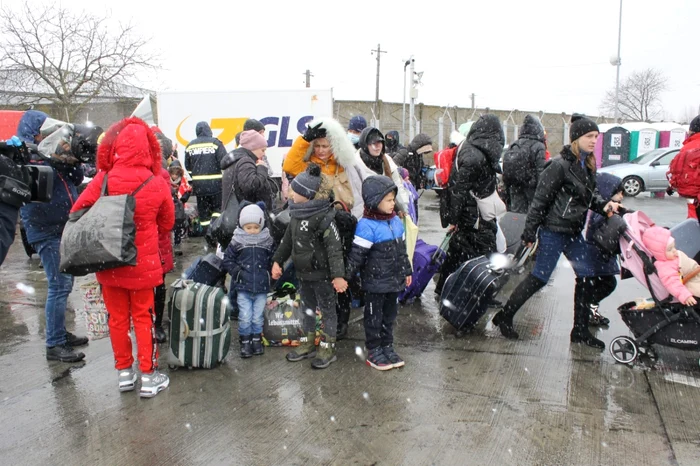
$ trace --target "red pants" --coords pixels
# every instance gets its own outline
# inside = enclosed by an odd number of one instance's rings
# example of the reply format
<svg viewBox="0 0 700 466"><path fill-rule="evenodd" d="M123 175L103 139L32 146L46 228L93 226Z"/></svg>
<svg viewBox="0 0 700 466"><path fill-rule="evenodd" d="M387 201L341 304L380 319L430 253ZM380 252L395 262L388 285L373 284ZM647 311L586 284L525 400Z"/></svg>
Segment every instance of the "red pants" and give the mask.
<svg viewBox="0 0 700 466"><path fill-rule="evenodd" d="M102 292L106 307L109 314L109 322L110 337L115 359L115 366L117 370L130 368L134 361L132 353L132 342L130 336L130 320L133 320L134 328L137 341L139 368L142 373L149 373L157 369L158 351L154 327L155 314L153 309L154 305L154 292L152 288L140 290L128 290L123 288L108 286L102 286Z"/></svg>

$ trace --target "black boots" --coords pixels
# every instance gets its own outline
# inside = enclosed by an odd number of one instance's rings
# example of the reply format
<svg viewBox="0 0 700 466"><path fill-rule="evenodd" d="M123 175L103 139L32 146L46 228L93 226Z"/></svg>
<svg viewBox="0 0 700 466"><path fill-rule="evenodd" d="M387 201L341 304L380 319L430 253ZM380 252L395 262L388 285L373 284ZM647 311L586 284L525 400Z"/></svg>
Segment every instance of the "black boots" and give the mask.
<svg viewBox="0 0 700 466"><path fill-rule="evenodd" d="M71 346L65 345L60 345L52 347L47 347L46 352L46 359L52 361L71 362L80 362L85 358L85 354L81 352L76 352Z"/></svg>
<svg viewBox="0 0 700 466"><path fill-rule="evenodd" d="M573 343L583 343L591 347L601 349L605 348L604 342L596 338L591 334L589 329L590 311L590 307L588 303L588 297L592 292L591 287L593 286L590 279L582 278L577 278L576 283L574 297L574 326L570 335L570 341Z"/></svg>
<svg viewBox="0 0 700 466"><path fill-rule="evenodd" d="M504 310L502 310L493 317L492 322L494 325L498 326L501 333L505 338L513 340L517 340L519 338L519 334L515 331L513 321L513 316L506 315Z"/></svg>
<svg viewBox="0 0 700 466"><path fill-rule="evenodd" d="M251 346L252 344L252 354L255 355L263 355L264 353L264 347L262 341L262 335L260 334L254 334L256 335L252 335Z"/></svg>
<svg viewBox="0 0 700 466"><path fill-rule="evenodd" d="M240 358L249 358L253 356L252 343L252 338L251 334L246 336L239 336L240 346Z"/></svg>

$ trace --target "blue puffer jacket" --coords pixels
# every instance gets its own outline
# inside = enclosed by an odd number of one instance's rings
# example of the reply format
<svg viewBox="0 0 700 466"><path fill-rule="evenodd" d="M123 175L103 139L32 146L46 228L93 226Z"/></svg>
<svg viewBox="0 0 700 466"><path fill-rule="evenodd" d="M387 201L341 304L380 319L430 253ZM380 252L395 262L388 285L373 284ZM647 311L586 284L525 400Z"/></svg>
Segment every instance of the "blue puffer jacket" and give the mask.
<svg viewBox="0 0 700 466"><path fill-rule="evenodd" d="M593 238L594 232L600 228L605 222L605 217L595 212L589 211L589 215L588 222L585 233L585 243L587 252L580 261L580 275L583 277L589 277L613 275L617 275L620 271L617 258L606 256L598 247ZM613 175L605 173L597 173L596 180L597 189L600 195L605 201L609 201L616 193L621 190L621 179Z"/></svg>
<svg viewBox="0 0 700 466"><path fill-rule="evenodd" d="M82 167L62 164L53 167L54 177L51 201L47 203L30 203L21 208L20 212L23 223L27 233L27 239L30 244L38 243L50 238L61 237L64 227L68 220L69 213L78 196L76 187L82 183L84 177ZM37 166L44 162L37 162Z"/></svg>
<svg viewBox="0 0 700 466"><path fill-rule="evenodd" d="M231 286L237 290L256 294L270 292L270 270L272 262L273 250L273 241L267 228L256 235L245 233L241 228L237 228L231 241L224 254L223 266L232 277Z"/></svg>
<svg viewBox="0 0 700 466"><path fill-rule="evenodd" d="M389 220L375 220L367 218L360 219L357 226L352 248L348 257L347 278L351 277L360 269L363 290L373 293L384 293L399 292L405 289L405 280L412 272L405 246L403 222L396 216Z"/></svg>

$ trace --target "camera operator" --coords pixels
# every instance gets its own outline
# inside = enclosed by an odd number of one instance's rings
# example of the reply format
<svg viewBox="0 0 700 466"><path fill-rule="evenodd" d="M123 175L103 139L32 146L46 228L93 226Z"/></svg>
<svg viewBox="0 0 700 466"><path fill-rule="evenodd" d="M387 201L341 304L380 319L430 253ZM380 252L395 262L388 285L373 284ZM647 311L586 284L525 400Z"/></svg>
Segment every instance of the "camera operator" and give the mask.
<svg viewBox="0 0 700 466"><path fill-rule="evenodd" d="M89 340L66 331L65 318L67 299L73 287L73 277L60 272L60 244L62 232L67 221L69 212L78 196L76 187L82 183L84 175L79 159L72 154L70 143L63 139L44 155L51 158L32 161L33 164L50 166L53 171L53 188L50 202L42 203L29 203L21 208L20 213L27 235L27 240L39 254L48 282L48 290L45 309L46 319L46 359L67 362L79 362L86 356L82 353L74 351L73 347L86 345ZM22 115L17 131L17 136L26 143L36 143L41 141L41 127L48 116L42 112L31 110Z"/></svg>

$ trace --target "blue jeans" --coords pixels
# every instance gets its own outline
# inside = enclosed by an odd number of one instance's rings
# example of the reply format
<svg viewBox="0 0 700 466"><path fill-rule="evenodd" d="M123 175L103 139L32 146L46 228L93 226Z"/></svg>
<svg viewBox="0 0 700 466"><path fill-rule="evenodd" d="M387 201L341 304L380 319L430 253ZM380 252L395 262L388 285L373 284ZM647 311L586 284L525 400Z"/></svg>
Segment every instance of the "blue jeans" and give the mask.
<svg viewBox="0 0 700 466"><path fill-rule="evenodd" d="M67 299L73 287L73 276L59 272L60 256L60 237L48 239L32 244L40 257L48 282L48 290L45 308L46 332L46 346L50 347L66 344L65 318Z"/></svg>
<svg viewBox="0 0 700 466"><path fill-rule="evenodd" d="M537 251L536 263L532 273L533 276L546 283L552 274L562 253L564 254L571 264L575 274L577 277L586 276L585 271L586 266L585 264L588 251L587 247L581 233L575 235L555 232L544 228L540 228L539 233L539 240Z"/></svg>
<svg viewBox="0 0 700 466"><path fill-rule="evenodd" d="M239 335L244 336L253 335L262 333L263 327L263 315L267 298L267 293L258 293L256 294L244 291L237 291L237 300L239 311Z"/></svg>

